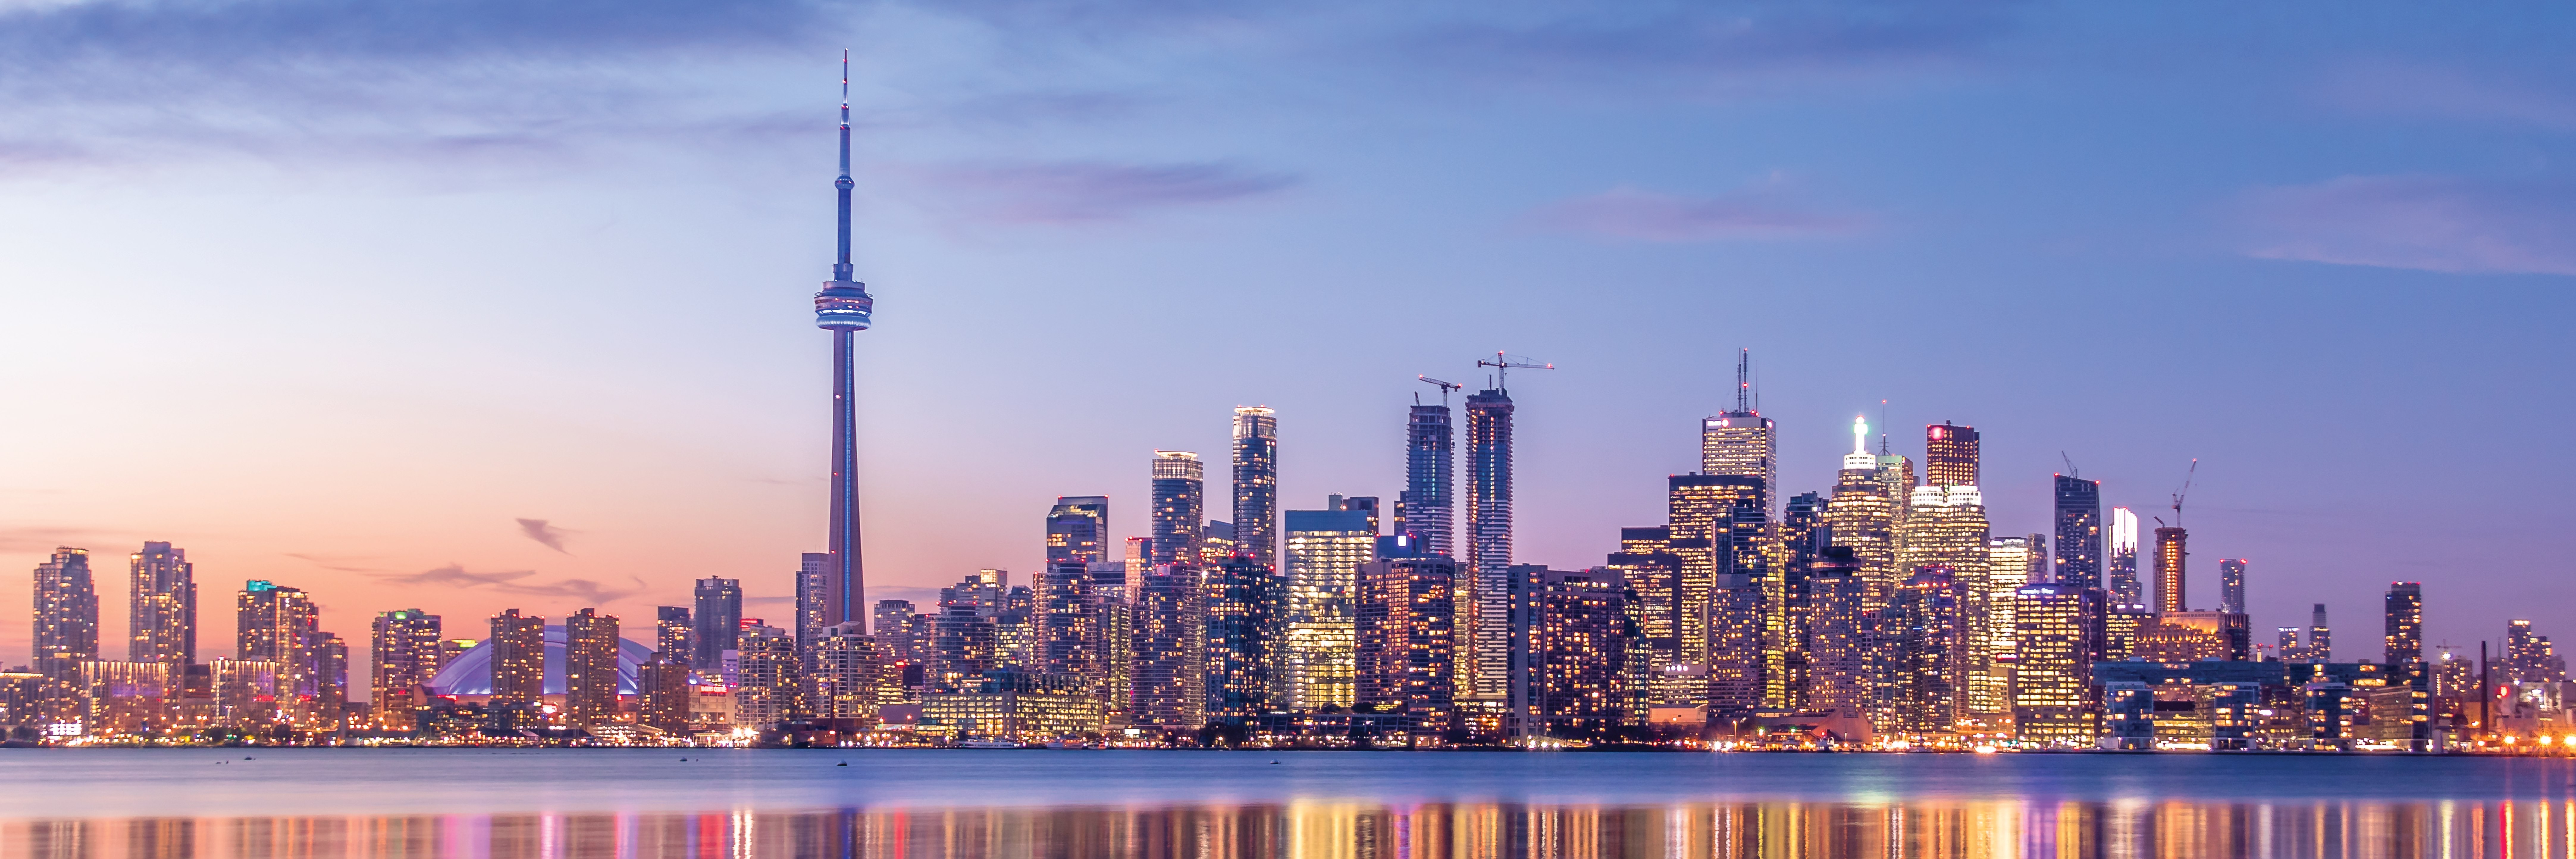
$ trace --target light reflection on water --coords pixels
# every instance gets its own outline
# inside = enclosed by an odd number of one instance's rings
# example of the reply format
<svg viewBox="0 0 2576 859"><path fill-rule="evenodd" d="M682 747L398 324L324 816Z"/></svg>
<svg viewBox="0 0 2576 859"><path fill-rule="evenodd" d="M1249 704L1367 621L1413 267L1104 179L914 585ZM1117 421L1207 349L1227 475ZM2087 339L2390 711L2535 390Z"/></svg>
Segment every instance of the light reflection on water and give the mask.
<svg viewBox="0 0 2576 859"><path fill-rule="evenodd" d="M2576 801L2285 802L1996 801L1684 803L1650 806L1442 803L1289 802L1276 804L718 811L35 820L0 820L0 859L23 857L732 857L1186 857L1217 859L1470 859L1474 857L2020 857L2576 857Z"/></svg>

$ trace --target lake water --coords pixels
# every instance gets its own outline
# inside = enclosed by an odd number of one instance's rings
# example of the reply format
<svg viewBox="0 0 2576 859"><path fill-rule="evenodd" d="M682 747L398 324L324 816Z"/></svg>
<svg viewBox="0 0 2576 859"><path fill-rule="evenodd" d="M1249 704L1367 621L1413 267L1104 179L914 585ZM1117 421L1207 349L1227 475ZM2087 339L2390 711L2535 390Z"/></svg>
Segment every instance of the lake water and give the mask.
<svg viewBox="0 0 2576 859"><path fill-rule="evenodd" d="M2576 764L2560 759L2367 756L2039 755L754 750L75 749L0 751L0 857L810 857L1441 857L2576 856Z"/></svg>

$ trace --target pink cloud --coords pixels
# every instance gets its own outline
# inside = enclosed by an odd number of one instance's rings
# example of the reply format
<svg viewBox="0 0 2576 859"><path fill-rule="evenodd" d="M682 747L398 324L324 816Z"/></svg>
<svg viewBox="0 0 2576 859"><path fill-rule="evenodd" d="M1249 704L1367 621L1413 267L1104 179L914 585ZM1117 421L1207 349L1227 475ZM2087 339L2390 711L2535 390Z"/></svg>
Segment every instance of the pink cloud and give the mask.
<svg viewBox="0 0 2576 859"><path fill-rule="evenodd" d="M1135 164L1081 161L943 167L926 171L922 175L942 196L981 219L1013 223L1068 224L1123 220L1154 210L1182 206L1213 204L1269 194L1294 186L1296 178L1223 163Z"/></svg>
<svg viewBox="0 0 2576 859"><path fill-rule="evenodd" d="M2243 196L2237 207L2245 232L2245 253L2261 258L2462 273L2509 273L2576 274L2576 189L2557 183L2507 184L2438 176L2345 176L2317 184L2256 189Z"/></svg>
<svg viewBox="0 0 2576 859"><path fill-rule="evenodd" d="M1783 182L1776 179L1708 198L1654 192L1623 185L1601 193L1547 204L1531 213L1529 221L1547 230L1621 240L1659 242L1689 242L1803 239L1851 235L1871 228L1874 219L1863 213L1831 211L1792 199Z"/></svg>

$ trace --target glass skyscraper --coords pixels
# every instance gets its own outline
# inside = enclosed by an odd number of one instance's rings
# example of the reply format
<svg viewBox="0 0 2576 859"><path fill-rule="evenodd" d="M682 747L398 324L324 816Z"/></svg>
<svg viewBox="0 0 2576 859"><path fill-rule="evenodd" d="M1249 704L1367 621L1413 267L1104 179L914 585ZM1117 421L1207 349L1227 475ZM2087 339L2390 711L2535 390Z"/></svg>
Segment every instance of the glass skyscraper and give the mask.
<svg viewBox="0 0 2576 859"><path fill-rule="evenodd" d="M99 604L86 550L62 546L34 571L34 593L33 664L37 671L56 681L76 676L78 663L99 659Z"/></svg>
<svg viewBox="0 0 2576 859"><path fill-rule="evenodd" d="M1049 565L1098 563L1112 560L1108 532L1108 498L1100 496L1060 496L1046 518L1046 560Z"/></svg>
<svg viewBox="0 0 2576 859"><path fill-rule="evenodd" d="M742 615L742 592L737 579L710 577L696 580L692 618L694 626L693 642L695 649L692 664L700 672L710 674L721 669L723 651L736 649Z"/></svg>
<svg viewBox="0 0 2576 859"><path fill-rule="evenodd" d="M1422 554L1454 557L1453 438L1450 408L1444 405L1412 405L1407 430L1406 486L1397 499L1395 532L1413 534L1420 541Z"/></svg>
<svg viewBox="0 0 2576 859"><path fill-rule="evenodd" d="M1258 563L1276 566L1277 472L1278 441L1275 411L1265 407L1239 407L1234 410L1233 437L1233 475L1232 538L1237 549L1249 552Z"/></svg>
<svg viewBox="0 0 2576 859"><path fill-rule="evenodd" d="M2154 530L2155 609L2159 614L2188 611L2187 592L2187 531L2180 527L2159 527Z"/></svg>
<svg viewBox="0 0 2576 859"><path fill-rule="evenodd" d="M1469 583L1462 613L1468 615L1462 671L1472 682L1461 684L1468 697L1497 701L1507 697L1510 666L1509 571L1512 559L1513 471L1512 437L1514 405L1507 392L1494 387L1466 398L1468 466L1463 493L1466 505L1464 569Z"/></svg>
<svg viewBox="0 0 2576 859"><path fill-rule="evenodd" d="M1151 465L1151 545L1147 560L1153 565L1178 564L1195 567L1200 563L1199 550L1204 519L1204 466L1195 453L1156 450Z"/></svg>
<svg viewBox="0 0 2576 859"><path fill-rule="evenodd" d="M2219 563L2220 575L2218 611L2226 613L2246 614L2245 585L2248 560L2242 559L2222 559Z"/></svg>
<svg viewBox="0 0 2576 859"><path fill-rule="evenodd" d="M129 661L183 666L196 664L197 622L197 596L192 567L183 551L166 542L146 542L142 550L131 556Z"/></svg>
<svg viewBox="0 0 2576 859"><path fill-rule="evenodd" d="M2055 539L2052 582L2074 588L2103 588L2103 527L2099 482L2061 474L2054 477Z"/></svg>
<svg viewBox="0 0 2576 859"><path fill-rule="evenodd" d="M1377 535L1362 510L1288 511L1286 557L1286 666L1290 708L1307 712L1327 706L1349 707L1356 702L1356 604L1359 568L1373 560Z"/></svg>
<svg viewBox="0 0 2576 859"><path fill-rule="evenodd" d="M2114 507L2111 511L2104 586L2111 604L2125 606L2146 606L2145 596L2138 575L2139 522L2134 513L2127 507Z"/></svg>
<svg viewBox="0 0 2576 859"><path fill-rule="evenodd" d="M1981 449L1980 434L1973 427L1945 424L1926 426L1926 459L1925 486L1979 486Z"/></svg>

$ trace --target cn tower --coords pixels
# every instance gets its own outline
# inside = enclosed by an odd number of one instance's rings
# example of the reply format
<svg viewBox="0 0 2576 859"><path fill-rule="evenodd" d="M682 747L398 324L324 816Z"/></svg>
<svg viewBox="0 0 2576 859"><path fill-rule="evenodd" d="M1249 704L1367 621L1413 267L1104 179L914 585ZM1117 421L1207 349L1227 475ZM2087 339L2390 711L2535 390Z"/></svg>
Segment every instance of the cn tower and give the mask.
<svg viewBox="0 0 2576 859"><path fill-rule="evenodd" d="M833 376L829 551L823 586L823 623L826 628L845 622L866 623L860 520L856 480L854 369L854 334L871 326L872 301L863 283L854 280L851 258L851 199L848 52L844 50L840 114L840 172L835 182L838 208L837 259L829 279L815 298L816 325L832 333Z"/></svg>

